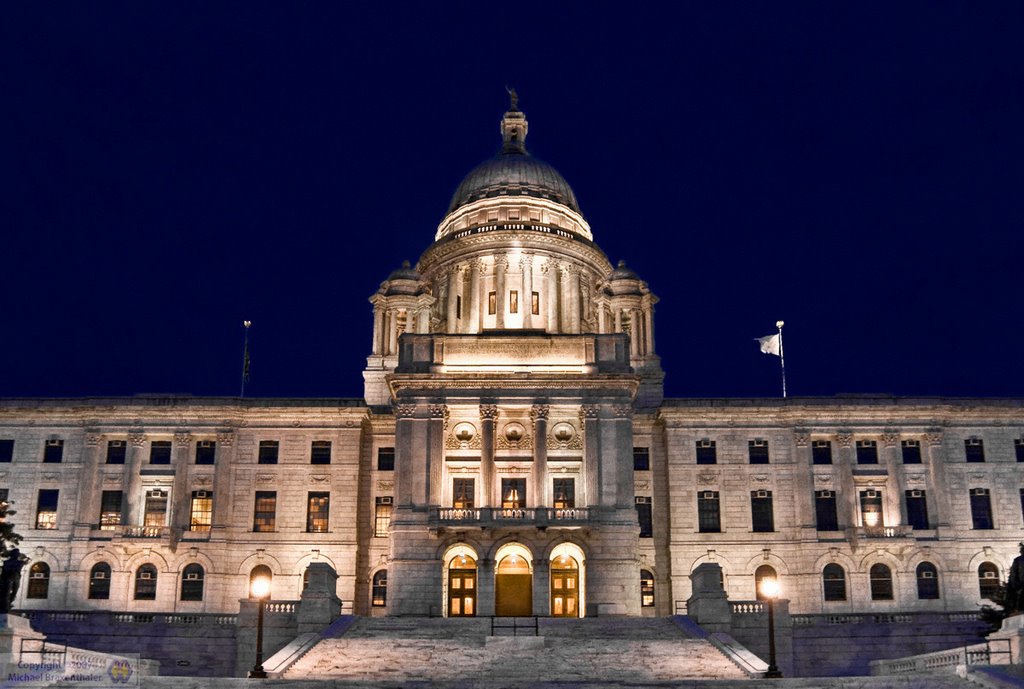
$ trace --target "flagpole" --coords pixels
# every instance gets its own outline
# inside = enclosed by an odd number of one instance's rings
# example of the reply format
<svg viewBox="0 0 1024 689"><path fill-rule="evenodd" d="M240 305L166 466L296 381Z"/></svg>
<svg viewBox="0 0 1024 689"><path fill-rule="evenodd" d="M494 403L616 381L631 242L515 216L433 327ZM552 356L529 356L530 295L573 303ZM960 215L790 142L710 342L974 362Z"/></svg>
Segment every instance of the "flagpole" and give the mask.
<svg viewBox="0 0 1024 689"><path fill-rule="evenodd" d="M249 362L248 341L249 329L251 325L251 321L245 320L243 323L245 330L244 340L243 359L241 382L241 388L240 397L244 397L245 393L245 385L249 377Z"/></svg>
<svg viewBox="0 0 1024 689"><path fill-rule="evenodd" d="M782 328L784 324L784 321L780 320L776 322L779 334L779 352L781 369L782 385L782 395L784 399L787 396L784 360L784 354L782 338Z"/></svg>

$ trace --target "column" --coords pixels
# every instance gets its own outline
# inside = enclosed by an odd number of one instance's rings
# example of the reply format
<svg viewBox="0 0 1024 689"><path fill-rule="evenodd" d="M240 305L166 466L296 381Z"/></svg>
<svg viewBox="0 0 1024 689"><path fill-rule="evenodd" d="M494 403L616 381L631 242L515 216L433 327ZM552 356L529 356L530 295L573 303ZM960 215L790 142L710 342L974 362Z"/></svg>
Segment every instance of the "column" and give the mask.
<svg viewBox="0 0 1024 689"><path fill-rule="evenodd" d="M396 355L398 352L398 310L393 308L388 310L387 314L388 318L388 342L387 355Z"/></svg>
<svg viewBox="0 0 1024 689"><path fill-rule="evenodd" d="M561 333L572 333L573 300L572 275L572 265L565 263L560 266L561 287L560 292L562 299L559 328Z"/></svg>
<svg viewBox="0 0 1024 689"><path fill-rule="evenodd" d="M559 324L559 285L558 266L557 262L552 259L548 259L541 270L546 274L547 290L547 332L552 333L557 333L561 332Z"/></svg>
<svg viewBox="0 0 1024 689"><path fill-rule="evenodd" d="M375 297L372 301L374 306L373 317L373 332L372 355L379 355L382 353L383 325L383 315L379 300Z"/></svg>
<svg viewBox="0 0 1024 689"><path fill-rule="evenodd" d="M460 314L458 312L458 303L461 293L462 271L461 266L452 266L448 274L449 283L447 297L448 301L447 306L447 321L446 332L451 333L457 333Z"/></svg>
<svg viewBox="0 0 1024 689"><path fill-rule="evenodd" d="M541 558L533 560L533 615L538 616L548 616L550 613L550 560Z"/></svg>
<svg viewBox="0 0 1024 689"><path fill-rule="evenodd" d="M640 342L642 335L640 324L640 310L635 308L630 310L630 344L631 358L635 358L639 357L640 349Z"/></svg>
<svg viewBox="0 0 1024 689"><path fill-rule="evenodd" d="M477 605L477 615L483 617L489 617L494 615L495 609L495 564L493 560L482 556L477 562L477 586L478 590Z"/></svg>
<svg viewBox="0 0 1024 689"><path fill-rule="evenodd" d="M622 321L622 311L618 308L614 308L614 332L619 333L623 332Z"/></svg>
<svg viewBox="0 0 1024 689"><path fill-rule="evenodd" d="M529 254L523 254L520 260L520 265L522 274L521 283L520 307L522 315L523 328L528 329L533 327L532 317L533 267L533 257Z"/></svg>
<svg viewBox="0 0 1024 689"><path fill-rule="evenodd" d="M653 322L653 303L649 296L645 298L644 307L645 331L645 349L644 353L647 355L654 355Z"/></svg>
<svg viewBox="0 0 1024 689"><path fill-rule="evenodd" d="M213 481L213 512L211 520L212 524L211 531L230 528L233 514L232 468L235 464L236 450L234 443L236 435L233 431L227 430L218 433Z"/></svg>
<svg viewBox="0 0 1024 689"><path fill-rule="evenodd" d="M191 443L191 435L187 432L182 433L175 433L172 463L174 473L165 525L188 529L190 514L190 493L188 489L188 481L189 465L195 462L190 453ZM214 500L216 504L218 496L214 485ZM217 455L222 454L218 443L216 450ZM215 463L219 458L215 456Z"/></svg>
<svg viewBox="0 0 1024 689"><path fill-rule="evenodd" d="M605 306L602 302L597 302L596 305L598 320L598 333L607 333L607 310Z"/></svg>
<svg viewBox="0 0 1024 689"><path fill-rule="evenodd" d="M475 323L475 332L480 333L484 330L485 316L487 313L487 303L486 276L488 268L488 264L482 259L478 259L479 265L479 280L477 300L478 308L477 320Z"/></svg>
<svg viewBox="0 0 1024 689"><path fill-rule="evenodd" d="M928 496L935 496L928 501L934 504L935 511L934 517L930 512L929 519L938 528L949 527L951 522L950 492L948 487L942 450L943 432L941 428L930 428L925 431L924 436L921 440L922 450L922 461L927 465L927 481L926 488Z"/></svg>
<svg viewBox="0 0 1024 689"><path fill-rule="evenodd" d="M85 435L84 464L79 496L78 513L75 525L92 529L99 521L100 507L100 496L102 489L103 474L99 469L100 446L102 439L101 433L94 431L87 431Z"/></svg>
<svg viewBox="0 0 1024 689"><path fill-rule="evenodd" d="M495 433L495 423L498 413L497 406L492 404L480 404L481 433L481 493L484 503L481 507L491 507L500 504L500 499L496 502L494 497L496 492L494 484L495 469L494 465Z"/></svg>
<svg viewBox="0 0 1024 689"><path fill-rule="evenodd" d="M495 327L502 330L505 326L506 296L506 274L508 266L508 258L504 255L497 255L495 258L495 281L496 303L496 318Z"/></svg>
<svg viewBox="0 0 1024 689"><path fill-rule="evenodd" d="M468 333L478 332L478 325L480 318L480 278L481 262L477 259L470 262L468 306L468 313L463 313L463 332Z"/></svg>
<svg viewBox="0 0 1024 689"><path fill-rule="evenodd" d="M569 332L576 334L581 332L581 291L580 287L581 275L580 267L574 264L570 264L567 271L569 278L569 289L568 293L569 305Z"/></svg>
<svg viewBox="0 0 1024 689"><path fill-rule="evenodd" d="M583 469L583 479L585 494L585 507L596 507L602 503L600 488L602 482L600 457L601 449L598 420L599 406L591 404L586 404L581 406L579 414L581 430L584 436Z"/></svg>
<svg viewBox="0 0 1024 689"><path fill-rule="evenodd" d="M534 404L531 409L531 418L533 422L533 485L531 489L534 497L536 507L552 507L552 501L549 496L547 465L547 429L550 407L546 404Z"/></svg>
<svg viewBox="0 0 1024 689"><path fill-rule="evenodd" d="M428 408L430 416L429 425L429 483L428 488L429 504L433 506L441 506L443 493L444 433L445 418L447 409L446 404L431 404Z"/></svg>
<svg viewBox="0 0 1024 689"><path fill-rule="evenodd" d="M126 462L126 479L124 487L125 495L125 512L122 523L129 525L136 525L141 524L142 516L142 485L140 472L144 454L145 436L142 430L129 432L129 444Z"/></svg>

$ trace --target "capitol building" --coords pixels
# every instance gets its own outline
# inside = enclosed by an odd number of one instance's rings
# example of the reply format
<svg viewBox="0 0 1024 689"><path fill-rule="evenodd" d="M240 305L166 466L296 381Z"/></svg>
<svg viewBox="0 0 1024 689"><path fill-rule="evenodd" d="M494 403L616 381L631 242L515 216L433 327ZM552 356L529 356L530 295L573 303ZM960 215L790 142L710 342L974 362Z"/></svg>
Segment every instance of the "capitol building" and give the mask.
<svg viewBox="0 0 1024 689"><path fill-rule="evenodd" d="M660 356L682 358L685 353L656 337L656 295L626 263L610 263L566 179L527 151L528 120L514 102L500 122L500 151L463 178L420 261L397 268L371 297L365 324L368 347L362 399L162 397L0 400L0 497L12 502L26 564L14 607L23 611L95 611L236 614L254 576L270 576L272 600L298 600L311 565L327 565L337 576L335 593L344 611L363 616L541 616L546 617L665 616L686 612L696 568L715 564L728 599L755 601L765 579L776 579L792 614L827 614L976 611L1006 578L1024 530L1024 400L867 396L761 399L665 399Z"/></svg>

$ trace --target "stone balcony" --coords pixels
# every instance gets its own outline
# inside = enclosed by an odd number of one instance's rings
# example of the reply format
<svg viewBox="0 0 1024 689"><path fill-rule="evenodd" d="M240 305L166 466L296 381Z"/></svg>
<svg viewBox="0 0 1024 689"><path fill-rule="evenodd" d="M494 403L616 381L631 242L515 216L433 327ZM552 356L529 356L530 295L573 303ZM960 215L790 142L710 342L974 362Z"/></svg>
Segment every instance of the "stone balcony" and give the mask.
<svg viewBox="0 0 1024 689"><path fill-rule="evenodd" d="M447 508L432 508L429 512L429 527L433 530L467 530L516 527L533 528L540 530L555 528L579 528L591 525L593 517L589 508L551 508L547 507L515 508L482 507L465 509Z"/></svg>

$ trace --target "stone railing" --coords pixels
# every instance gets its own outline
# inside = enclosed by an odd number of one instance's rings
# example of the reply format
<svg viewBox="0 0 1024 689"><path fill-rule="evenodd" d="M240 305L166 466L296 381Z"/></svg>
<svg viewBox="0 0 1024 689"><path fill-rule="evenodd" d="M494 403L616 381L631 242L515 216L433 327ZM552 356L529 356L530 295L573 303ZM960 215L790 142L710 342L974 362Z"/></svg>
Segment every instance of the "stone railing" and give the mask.
<svg viewBox="0 0 1024 689"><path fill-rule="evenodd" d="M761 614L767 611L766 603L759 601L736 601L730 603L732 614L735 615Z"/></svg>
<svg viewBox="0 0 1024 689"><path fill-rule="evenodd" d="M448 508L434 508L430 514L430 522L432 526L456 526L485 527L505 525L527 525L542 528L583 525L590 522L590 508L513 508L483 507L466 509Z"/></svg>
<svg viewBox="0 0 1024 689"><path fill-rule="evenodd" d="M921 613L853 613L831 614L793 614L792 619L795 626L862 624L906 624L916 622L938 624L945 622L962 622L982 619L979 612L960 612L940 613L925 612Z"/></svg>
<svg viewBox="0 0 1024 689"><path fill-rule="evenodd" d="M33 621L44 621L88 623L93 619L98 626L105 626L111 624L127 624L131 625L152 624L183 625L236 625L237 615L233 614L201 613L189 614L167 613L138 613L99 611L47 611L19 611Z"/></svg>
<svg viewBox="0 0 1024 689"><path fill-rule="evenodd" d="M1005 664L1011 664L1010 639L1000 639L952 649L896 659L870 661L871 675L884 675L915 674L923 672L933 672L937 670L955 671L958 666Z"/></svg>

